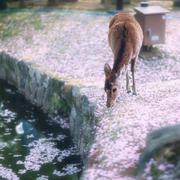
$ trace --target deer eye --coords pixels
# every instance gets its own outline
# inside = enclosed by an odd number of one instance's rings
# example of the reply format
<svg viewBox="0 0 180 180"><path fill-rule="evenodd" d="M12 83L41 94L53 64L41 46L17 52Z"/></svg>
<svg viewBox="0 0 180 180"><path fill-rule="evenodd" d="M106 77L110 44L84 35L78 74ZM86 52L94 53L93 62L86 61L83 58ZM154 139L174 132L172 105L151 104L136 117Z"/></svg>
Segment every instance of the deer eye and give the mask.
<svg viewBox="0 0 180 180"><path fill-rule="evenodd" d="M117 88L113 88L112 91L114 94L117 90Z"/></svg>

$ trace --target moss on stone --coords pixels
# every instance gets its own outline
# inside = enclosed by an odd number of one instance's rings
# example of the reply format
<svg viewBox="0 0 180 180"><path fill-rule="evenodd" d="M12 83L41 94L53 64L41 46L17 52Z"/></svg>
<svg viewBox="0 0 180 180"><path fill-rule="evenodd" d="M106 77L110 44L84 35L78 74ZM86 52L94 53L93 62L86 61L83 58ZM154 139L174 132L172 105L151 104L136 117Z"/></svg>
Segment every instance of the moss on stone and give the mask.
<svg viewBox="0 0 180 180"><path fill-rule="evenodd" d="M59 111L57 110L61 110L63 112L67 112L69 108L67 104L57 93L53 93L53 94L50 101L50 106L49 110L51 114L52 113Z"/></svg>

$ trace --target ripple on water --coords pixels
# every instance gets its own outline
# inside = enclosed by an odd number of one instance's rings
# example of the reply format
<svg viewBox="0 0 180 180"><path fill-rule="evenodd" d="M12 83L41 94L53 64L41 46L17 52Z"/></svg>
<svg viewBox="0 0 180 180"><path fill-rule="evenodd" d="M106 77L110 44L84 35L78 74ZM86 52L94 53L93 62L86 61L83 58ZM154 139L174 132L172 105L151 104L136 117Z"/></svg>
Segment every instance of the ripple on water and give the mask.
<svg viewBox="0 0 180 180"><path fill-rule="evenodd" d="M2 81L0 81L1 88L0 89L0 178L11 180L28 179L44 180L53 179L78 179L82 168L82 163L79 155L71 140L69 132L69 125L67 120L58 115L52 119L35 107L30 104L13 88Z"/></svg>

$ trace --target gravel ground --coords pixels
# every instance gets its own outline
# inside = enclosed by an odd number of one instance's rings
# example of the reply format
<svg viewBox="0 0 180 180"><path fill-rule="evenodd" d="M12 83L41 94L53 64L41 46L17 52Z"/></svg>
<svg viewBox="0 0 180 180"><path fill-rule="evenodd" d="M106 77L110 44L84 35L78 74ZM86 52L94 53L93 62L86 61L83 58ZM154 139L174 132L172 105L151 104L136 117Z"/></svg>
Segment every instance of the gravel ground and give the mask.
<svg viewBox="0 0 180 180"><path fill-rule="evenodd" d="M91 150L89 167L85 174L85 179L117 179L124 180L132 179L127 177L134 168L138 160L141 151L145 145L145 140L147 133L159 127L180 122L180 63L180 35L179 31L180 27L180 12L173 12L169 14L167 22L167 38L166 45L158 45L161 52L161 56L152 57L152 59L139 59L136 72L136 80L138 95L134 96L125 92L125 81L123 76L120 81L121 90L117 104L112 109L106 109L105 104L105 98L103 89L104 81L104 75L103 68L105 62L109 62L112 66L112 54L107 42L108 23L111 16L104 14L97 14L81 12L77 13L71 13L55 11L46 13L39 13L44 28L38 31L27 27L26 26L20 35L0 42L0 51L5 51L17 58L32 62L38 67L51 74L71 80L78 79L82 87L82 92L88 96L92 103L97 104L96 113L100 119L98 124L95 142Z"/></svg>

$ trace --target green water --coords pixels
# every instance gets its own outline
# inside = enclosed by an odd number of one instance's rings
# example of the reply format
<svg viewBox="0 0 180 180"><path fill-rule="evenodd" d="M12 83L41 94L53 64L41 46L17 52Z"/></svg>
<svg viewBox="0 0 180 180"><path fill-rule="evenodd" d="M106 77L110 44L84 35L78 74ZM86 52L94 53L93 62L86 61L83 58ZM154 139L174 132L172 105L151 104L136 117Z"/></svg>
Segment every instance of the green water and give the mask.
<svg viewBox="0 0 180 180"><path fill-rule="evenodd" d="M79 155L76 149L73 145L69 132L69 127L65 120L58 116L51 118L25 100L23 96L18 93L17 90L4 82L0 80L0 180L39 180L74 180L79 179L82 167L82 163Z"/></svg>

